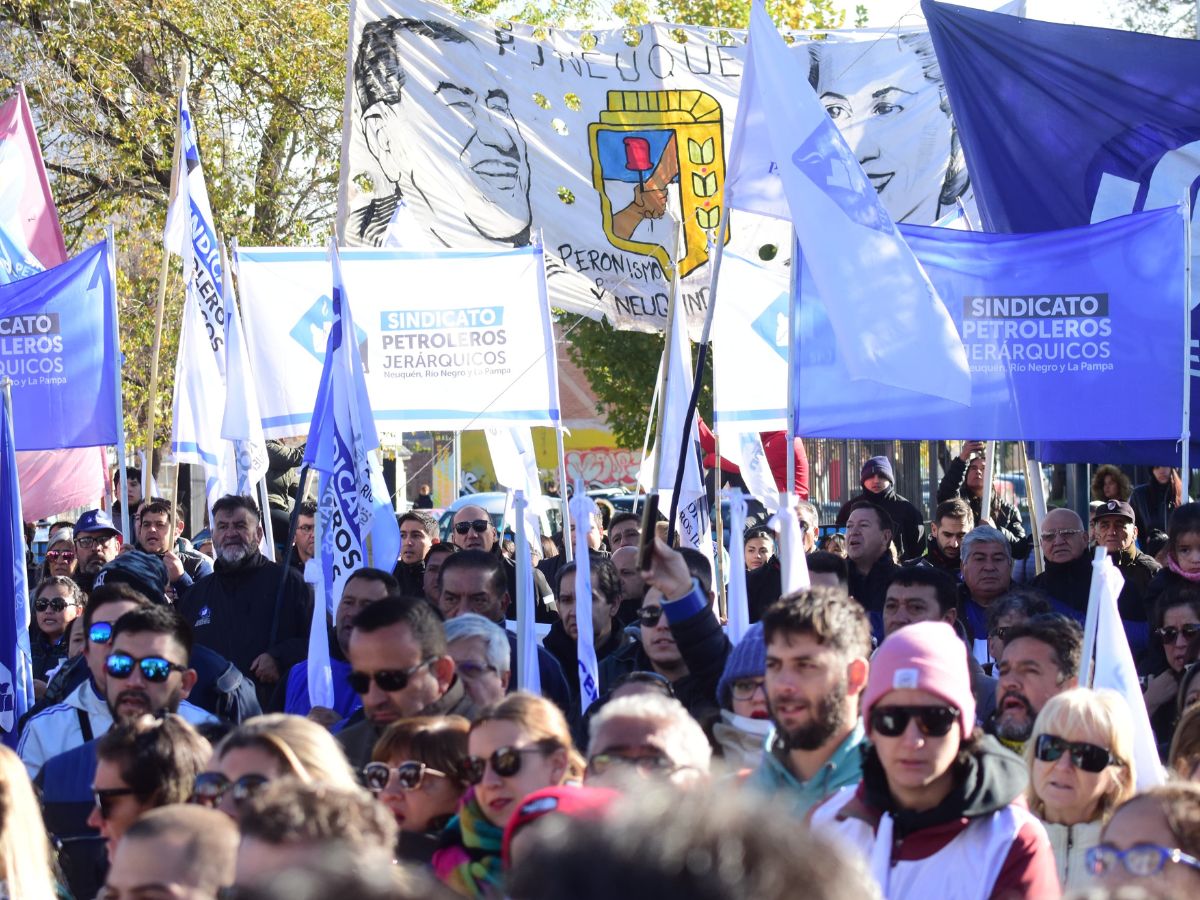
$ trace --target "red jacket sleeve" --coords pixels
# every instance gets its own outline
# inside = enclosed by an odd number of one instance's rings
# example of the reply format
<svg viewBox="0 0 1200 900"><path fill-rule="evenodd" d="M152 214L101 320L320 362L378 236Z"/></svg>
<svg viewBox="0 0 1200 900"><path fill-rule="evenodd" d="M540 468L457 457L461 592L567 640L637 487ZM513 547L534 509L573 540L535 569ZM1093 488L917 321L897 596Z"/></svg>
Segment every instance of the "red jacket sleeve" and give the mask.
<svg viewBox="0 0 1200 900"><path fill-rule="evenodd" d="M771 469L778 490L782 491L786 489L787 473L787 437L784 431L761 433L765 456ZM796 479L796 494L802 499L809 499L808 474L808 462L802 439L798 437L794 439Z"/></svg>
<svg viewBox="0 0 1200 900"><path fill-rule="evenodd" d="M1027 822L1018 832L991 893L991 900L1058 900L1062 893L1053 852L1045 833L1035 822Z"/></svg>

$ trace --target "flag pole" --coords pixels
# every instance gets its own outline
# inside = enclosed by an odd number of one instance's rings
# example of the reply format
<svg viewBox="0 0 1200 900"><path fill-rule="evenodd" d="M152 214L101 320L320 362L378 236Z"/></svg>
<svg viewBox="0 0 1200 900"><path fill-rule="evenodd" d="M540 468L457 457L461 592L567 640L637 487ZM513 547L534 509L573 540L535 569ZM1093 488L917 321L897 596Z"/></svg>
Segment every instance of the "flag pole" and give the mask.
<svg viewBox="0 0 1200 900"><path fill-rule="evenodd" d="M984 481L980 507L980 518L990 517L992 495L993 491L992 485L994 466L994 456L999 442L988 441L985 448L984 459Z"/></svg>
<svg viewBox="0 0 1200 900"><path fill-rule="evenodd" d="M1191 331L1192 279L1191 259L1192 243L1190 224L1190 195L1186 194L1181 204L1184 222L1185 242L1184 257L1185 261L1184 278L1185 294L1184 323L1184 363L1183 422L1181 438L1181 468L1182 496L1186 503L1189 496L1190 480L1190 422L1192 361L1197 358L1192 356L1193 342Z"/></svg>
<svg viewBox="0 0 1200 900"><path fill-rule="evenodd" d="M664 349L660 364L661 370L661 379L659 391L660 398L655 439L656 452L655 457L653 491L658 493L662 470L663 442L663 431L670 379L670 353L674 332L675 309L678 299L679 266L677 261L680 247L679 235L682 229L681 225L676 231L673 257L677 260L672 273L668 295L667 321L664 330ZM676 500L673 496L668 522L667 543L673 545L675 533ZM674 492L677 498L681 479L677 478Z"/></svg>
<svg viewBox="0 0 1200 900"><path fill-rule="evenodd" d="M789 495L795 495L796 489L795 432L795 412L798 402L798 387L795 376L797 359L796 336L798 320L797 302L799 298L803 261L794 225L790 228L792 261L792 270L789 286L789 308L788 317L789 325L787 361L788 365L787 398L788 417L786 431L787 439L786 462L786 487Z"/></svg>
<svg viewBox="0 0 1200 900"><path fill-rule="evenodd" d="M147 400L147 423L146 452L143 464L142 482L144 499L151 499L151 478L147 469L152 469L152 453L154 445L155 419L157 400L159 361L161 350L167 280L169 276L170 252L164 241L157 291L154 338L152 343L149 388ZM186 85L188 74L188 62L184 58L178 65L176 75L175 144L171 174L171 183L168 201L168 210L177 192L181 154L182 136L178 107L178 97Z"/></svg>
<svg viewBox="0 0 1200 900"><path fill-rule="evenodd" d="M659 370L656 374L655 382L650 405L639 464L639 476L635 482L635 491L632 508L633 513L637 514L642 485L640 468L644 464L648 454L650 437L655 420L656 410L660 401L659 392L662 385L662 360L661 357Z"/></svg>
<svg viewBox="0 0 1200 900"><path fill-rule="evenodd" d="M714 543L714 561L718 607L719 613L722 619L727 619L727 598L725 577L722 505L721 499L722 477L719 432L713 428L715 465L714 494L715 507L714 516L716 536ZM732 558L729 566L735 565Z"/></svg>
<svg viewBox="0 0 1200 900"><path fill-rule="evenodd" d="M1107 558L1107 549L1103 545L1096 547L1093 558L1093 572L1090 584L1082 650L1079 686L1090 688L1093 683L1095 667L1095 653L1100 597L1102 589L1102 580L1096 571L1096 564L1100 564Z"/></svg>
<svg viewBox="0 0 1200 900"><path fill-rule="evenodd" d="M118 429L117 433L118 443L117 450L122 508L121 513L121 529L123 540L129 536L129 523L128 480L126 468L126 446L122 392L122 380L119 373L123 368L120 347L119 307L116 296L115 233L114 227L110 224L106 228L106 234L109 276L112 287L111 297L113 325L113 353L114 363L118 366L117 375L114 379L114 389Z"/></svg>
<svg viewBox="0 0 1200 900"><path fill-rule="evenodd" d="M1044 569L1044 559L1040 541L1040 528L1046 510L1041 462L1029 458L1026 448L1026 442L1021 440L1020 444L1023 458L1026 481L1026 496L1030 511L1032 538L1032 551L1034 555L1036 573L1041 574Z"/></svg>

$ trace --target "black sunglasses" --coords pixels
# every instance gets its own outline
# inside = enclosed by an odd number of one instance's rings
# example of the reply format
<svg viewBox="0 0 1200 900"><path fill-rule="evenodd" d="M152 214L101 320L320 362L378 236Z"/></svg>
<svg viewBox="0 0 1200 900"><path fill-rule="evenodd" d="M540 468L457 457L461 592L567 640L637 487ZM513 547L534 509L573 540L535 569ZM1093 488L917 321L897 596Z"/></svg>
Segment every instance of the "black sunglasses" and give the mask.
<svg viewBox="0 0 1200 900"><path fill-rule="evenodd" d="M1035 742L1035 758L1044 762L1054 762L1060 759L1064 754L1068 754L1073 765L1080 770L1092 773L1099 773L1109 766L1118 763L1110 751L1097 745L1085 742L1070 742L1060 737L1049 734L1040 734Z"/></svg>
<svg viewBox="0 0 1200 900"><path fill-rule="evenodd" d="M640 608L637 613L640 623L647 627L655 627L663 614L663 608L659 605L648 605Z"/></svg>
<svg viewBox="0 0 1200 900"><path fill-rule="evenodd" d="M880 706L873 709L870 715L871 729L886 737L898 737L906 731L911 720L916 720L919 731L926 737L944 737L958 720L960 711L954 707L916 705L918 706Z"/></svg>
<svg viewBox="0 0 1200 900"><path fill-rule="evenodd" d="M196 776L191 802L211 808L216 808L225 794L229 792L235 804L241 805L270 780L268 777L260 774L247 774L233 782L218 772L202 772Z"/></svg>
<svg viewBox="0 0 1200 900"><path fill-rule="evenodd" d="M37 612L44 612L49 609L55 612L62 612L69 606L76 605L62 598L39 598L34 602L34 607Z"/></svg>
<svg viewBox="0 0 1200 900"><path fill-rule="evenodd" d="M482 533L487 531L491 523L487 520L474 520L467 522L459 522L454 524L454 529L457 534L464 535L473 530L478 533Z"/></svg>
<svg viewBox="0 0 1200 900"><path fill-rule="evenodd" d="M521 771L523 755L533 753L545 755L548 751L547 746L536 745L522 748L504 747L498 749L488 758L469 756L462 762L462 776L470 785L477 785L482 782L488 763L497 776L508 778L516 775Z"/></svg>
<svg viewBox="0 0 1200 900"><path fill-rule="evenodd" d="M376 793L384 791L394 773L397 786L403 791L415 791L421 787L426 775L445 778L450 777L445 773L427 766L423 762L408 760L395 767L391 767L382 762L370 762L362 770L364 784L371 791Z"/></svg>
<svg viewBox="0 0 1200 900"><path fill-rule="evenodd" d="M107 820L112 814L113 798L133 795L137 792L131 788L111 788L109 789L93 789L94 803L100 814L101 818Z"/></svg>
<svg viewBox="0 0 1200 900"><path fill-rule="evenodd" d="M384 692L395 692L404 690L408 685L411 677L423 667L435 661L431 659L422 662L406 670L383 670L372 673L353 671L348 673L347 680L351 688L356 694L365 695L369 690L372 679Z"/></svg>
<svg viewBox="0 0 1200 900"><path fill-rule="evenodd" d="M165 682L173 671L184 672L186 667L157 656L146 657L139 659L122 652L116 652L108 655L104 666L109 676L120 679L125 679L131 676L135 666L139 668L144 678L149 682L158 683Z"/></svg>
<svg viewBox="0 0 1200 900"><path fill-rule="evenodd" d="M1156 629L1153 634L1165 645L1174 644L1181 633L1188 642L1200 637L1200 624L1190 623L1178 627L1174 626L1168 626Z"/></svg>
<svg viewBox="0 0 1200 900"><path fill-rule="evenodd" d="M113 627L112 623L106 622L96 622L89 627L88 634L88 639L90 643L106 644L110 642L112 638Z"/></svg>

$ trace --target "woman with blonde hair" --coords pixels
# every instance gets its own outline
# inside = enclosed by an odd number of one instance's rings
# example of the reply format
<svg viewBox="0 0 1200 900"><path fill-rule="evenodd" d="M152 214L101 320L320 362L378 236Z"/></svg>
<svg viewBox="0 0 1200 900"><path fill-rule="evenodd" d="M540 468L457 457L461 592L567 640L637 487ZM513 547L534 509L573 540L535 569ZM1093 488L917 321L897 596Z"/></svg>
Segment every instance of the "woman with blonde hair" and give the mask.
<svg viewBox="0 0 1200 900"><path fill-rule="evenodd" d="M1043 821L1054 851L1060 882L1066 891L1088 884L1091 875L1085 859L1087 850L1099 842L1101 829L1116 808L1135 793L1136 777L1133 755L1133 720L1121 697L1115 691L1079 688L1063 692L1048 701L1037 718L1024 754L1031 773L1026 795L1030 810Z"/></svg>
<svg viewBox="0 0 1200 900"><path fill-rule="evenodd" d="M567 722L557 706L539 696L517 691L485 709L472 724L468 739L468 755L463 765L463 776L471 786L457 815L447 826L440 849L433 855L433 866L438 877L459 894L474 898L502 896L501 873L502 838L505 826L518 809L522 799L533 791L581 779L587 763L575 748Z"/></svg>
<svg viewBox="0 0 1200 900"><path fill-rule="evenodd" d="M348 762L337 741L325 728L303 717L279 713L252 717L229 732L215 747L209 770L197 777L193 801L221 810L236 819L240 805L266 783L284 776L294 777L305 783L319 782L341 787L358 787L358 783Z"/></svg>
<svg viewBox="0 0 1200 900"><path fill-rule="evenodd" d="M15 753L6 746L0 745L0 898L13 898L17 900L54 900L58 896L51 867L51 851L38 802L24 766Z"/></svg>

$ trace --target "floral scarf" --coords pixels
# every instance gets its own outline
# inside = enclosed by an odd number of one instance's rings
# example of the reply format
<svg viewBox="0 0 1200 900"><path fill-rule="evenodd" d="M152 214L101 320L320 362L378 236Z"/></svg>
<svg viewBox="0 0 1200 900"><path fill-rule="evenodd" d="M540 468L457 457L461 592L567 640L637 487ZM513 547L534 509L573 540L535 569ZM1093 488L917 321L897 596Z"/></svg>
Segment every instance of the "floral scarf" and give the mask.
<svg viewBox="0 0 1200 900"><path fill-rule="evenodd" d="M432 863L436 876L458 894L479 900L502 897L502 868L501 857L503 829L491 823L482 812L472 791L467 796L457 815L451 819L442 835L440 848L433 854Z"/></svg>

